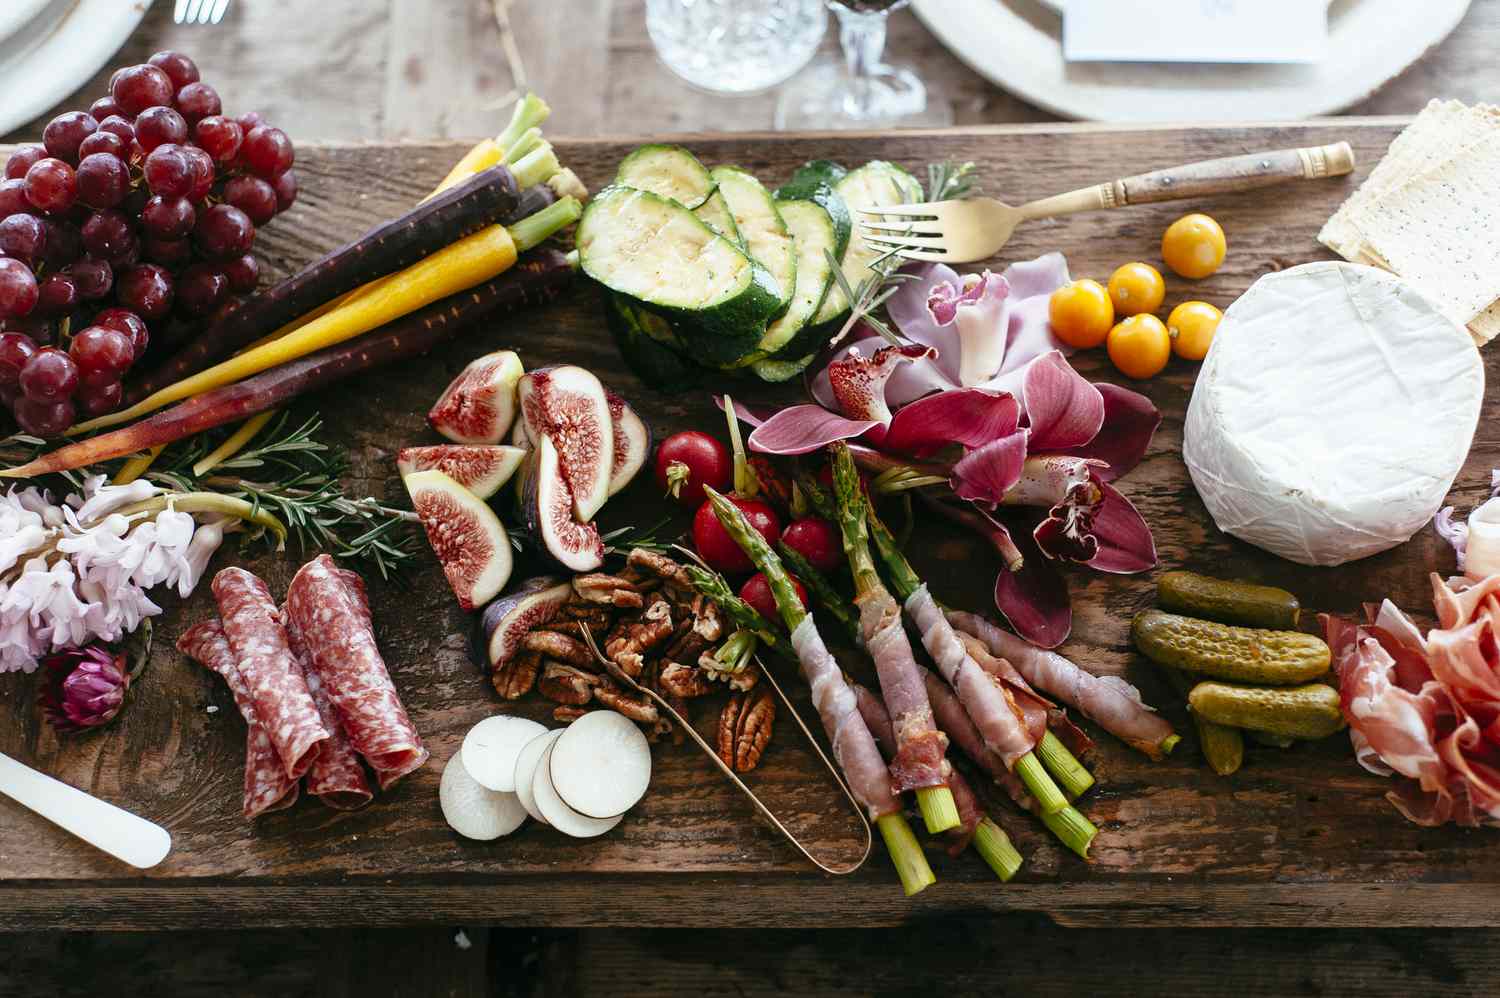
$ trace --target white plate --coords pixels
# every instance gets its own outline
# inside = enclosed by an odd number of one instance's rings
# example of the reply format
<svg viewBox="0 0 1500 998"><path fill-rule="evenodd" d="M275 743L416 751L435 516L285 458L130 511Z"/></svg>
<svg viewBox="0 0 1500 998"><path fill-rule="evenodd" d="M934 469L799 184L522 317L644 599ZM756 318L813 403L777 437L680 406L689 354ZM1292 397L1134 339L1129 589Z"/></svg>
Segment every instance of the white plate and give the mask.
<svg viewBox="0 0 1500 998"><path fill-rule="evenodd" d="M16 34L38 16L44 8L57 4L58 0L5 0L4 6L0 8L0 40L5 40ZM64 4L71 0L63 0Z"/></svg>
<svg viewBox="0 0 1500 998"><path fill-rule="evenodd" d="M0 66L0 136L51 110L91 78L110 61L142 19L153 0L65 0L71 8L43 41ZM95 94L83 101L85 111L88 103L103 94Z"/></svg>
<svg viewBox="0 0 1500 998"><path fill-rule="evenodd" d="M1067 63L1062 56L1060 14L1045 0L912 0L912 8L932 33L967 64L990 81L1047 110L1069 117L1113 121L1186 121L1282 120L1333 113L1361 100L1408 67L1449 34L1467 11L1469 0L1335 0L1329 11L1329 59L1317 65L1225 65L1126 63Z"/></svg>

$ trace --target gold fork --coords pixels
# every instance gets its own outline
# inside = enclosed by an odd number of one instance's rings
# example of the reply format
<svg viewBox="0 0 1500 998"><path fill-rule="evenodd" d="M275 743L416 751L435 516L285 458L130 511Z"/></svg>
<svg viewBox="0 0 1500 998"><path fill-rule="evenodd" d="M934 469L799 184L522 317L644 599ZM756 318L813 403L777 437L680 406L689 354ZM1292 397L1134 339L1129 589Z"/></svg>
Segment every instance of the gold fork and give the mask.
<svg viewBox="0 0 1500 998"><path fill-rule="evenodd" d="M1203 161L1132 176L1014 206L989 197L862 208L861 233L872 245L891 250L902 259L963 264L992 257L1008 242L1016 226L1024 221L1086 211L1244 191L1300 179L1314 179L1346 175L1354 169L1354 154L1347 141L1323 146L1276 150Z"/></svg>

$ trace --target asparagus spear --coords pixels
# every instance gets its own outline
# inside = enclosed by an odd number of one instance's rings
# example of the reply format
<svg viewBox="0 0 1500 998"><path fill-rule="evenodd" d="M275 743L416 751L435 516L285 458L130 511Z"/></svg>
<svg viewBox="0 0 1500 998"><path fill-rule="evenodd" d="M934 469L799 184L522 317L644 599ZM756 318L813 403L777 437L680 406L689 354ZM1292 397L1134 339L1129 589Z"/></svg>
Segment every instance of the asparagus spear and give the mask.
<svg viewBox="0 0 1500 998"><path fill-rule="evenodd" d="M778 551L783 560L790 565L792 572L802 581L813 597L846 631L855 645L863 646L864 641L856 614L830 581L798 551L782 541L778 543Z"/></svg>
<svg viewBox="0 0 1500 998"><path fill-rule="evenodd" d="M856 799L868 809L883 837L908 897L936 881L891 786L890 774L869 731L857 709L853 693L803 607L791 579L775 552L732 502L710 487L704 491L719 522L765 576L784 624L791 634L791 645L808 684L836 758Z"/></svg>

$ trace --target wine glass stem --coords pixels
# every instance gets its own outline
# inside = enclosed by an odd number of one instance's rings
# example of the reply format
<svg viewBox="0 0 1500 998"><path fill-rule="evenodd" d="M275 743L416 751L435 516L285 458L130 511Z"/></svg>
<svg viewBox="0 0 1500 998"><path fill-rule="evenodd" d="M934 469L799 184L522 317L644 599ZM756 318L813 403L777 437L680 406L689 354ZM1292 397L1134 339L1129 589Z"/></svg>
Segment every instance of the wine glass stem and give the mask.
<svg viewBox="0 0 1500 998"><path fill-rule="evenodd" d="M874 79L880 66L886 38L886 10L862 12L835 5L834 10L839 20L841 45L849 78L848 113L855 118L869 118L874 116Z"/></svg>

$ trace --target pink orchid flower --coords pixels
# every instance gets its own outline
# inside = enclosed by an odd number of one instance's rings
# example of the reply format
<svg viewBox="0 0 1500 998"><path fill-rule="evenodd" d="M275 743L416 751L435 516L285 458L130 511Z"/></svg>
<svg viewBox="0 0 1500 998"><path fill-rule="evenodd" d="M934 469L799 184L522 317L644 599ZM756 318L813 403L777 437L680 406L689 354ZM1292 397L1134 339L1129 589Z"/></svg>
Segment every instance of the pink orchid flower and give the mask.
<svg viewBox="0 0 1500 998"><path fill-rule="evenodd" d="M1052 562L1073 561L1109 573L1136 573L1153 567L1158 559L1149 528L1133 505L1110 484L1141 461L1161 416L1145 396L1111 384L1090 384L1069 365L1047 323L1047 298L1069 278L1062 256L1054 254L1008 268L1005 273L958 276L943 266L926 268L889 299L888 312L909 343L894 347L878 337L864 336L840 351L811 385L817 403L786 407L763 421L741 408L739 415L757 426L748 439L751 449L772 454L808 454L838 440L851 440L857 460L872 471L902 468L948 480L948 494L938 498L924 494L938 511L982 534L1006 563L995 584L996 606L1023 637L1046 648L1061 644L1072 628L1067 585Z"/></svg>

